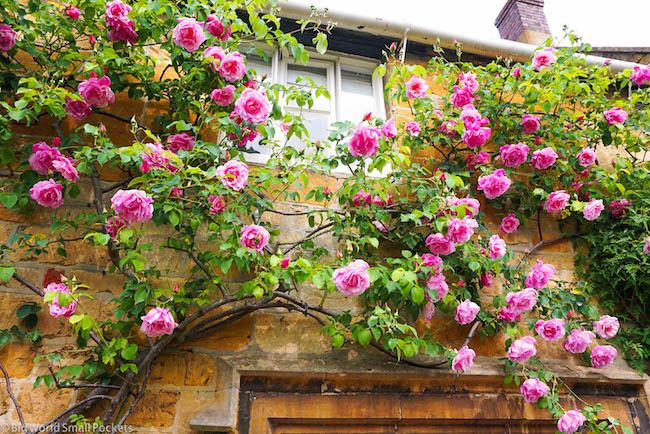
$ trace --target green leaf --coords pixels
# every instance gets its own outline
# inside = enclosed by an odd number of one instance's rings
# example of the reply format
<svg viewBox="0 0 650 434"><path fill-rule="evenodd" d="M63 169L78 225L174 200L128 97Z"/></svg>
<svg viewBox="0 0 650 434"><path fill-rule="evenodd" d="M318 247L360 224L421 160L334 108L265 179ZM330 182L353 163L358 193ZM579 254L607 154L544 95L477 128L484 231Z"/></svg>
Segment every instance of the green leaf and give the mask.
<svg viewBox="0 0 650 434"><path fill-rule="evenodd" d="M41 310L41 306L35 303L29 303L23 305L19 307L16 311L17 318L21 319L26 317L31 314L36 313Z"/></svg>
<svg viewBox="0 0 650 434"><path fill-rule="evenodd" d="M345 339L343 335L339 334L337 334L332 337L332 343L335 348L341 348L344 343Z"/></svg>
<svg viewBox="0 0 650 434"><path fill-rule="evenodd" d="M411 297L414 302L420 304L424 301L424 297L425 297L424 291L421 287L417 286L416 286L411 289Z"/></svg>
<svg viewBox="0 0 650 434"><path fill-rule="evenodd" d="M358 343L362 346L366 346L370 343L372 336L372 335L369 329L363 329L359 334L357 338Z"/></svg>
<svg viewBox="0 0 650 434"><path fill-rule="evenodd" d="M0 267L0 280L7 282L12 278L15 272L15 268L11 266L4 266Z"/></svg>
<svg viewBox="0 0 650 434"><path fill-rule="evenodd" d="M19 198L15 195L17 194L4 192L0 194L0 201L6 208L10 209L17 203L18 199Z"/></svg>

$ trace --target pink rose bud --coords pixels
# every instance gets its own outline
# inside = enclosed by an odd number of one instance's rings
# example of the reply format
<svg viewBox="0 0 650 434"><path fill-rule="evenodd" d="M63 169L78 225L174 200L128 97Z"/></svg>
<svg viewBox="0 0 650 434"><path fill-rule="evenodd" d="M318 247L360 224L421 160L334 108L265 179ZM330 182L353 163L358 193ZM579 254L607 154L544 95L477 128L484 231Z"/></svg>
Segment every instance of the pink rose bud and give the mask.
<svg viewBox="0 0 650 434"><path fill-rule="evenodd" d="M104 133L106 132L106 128L104 124L100 124L99 128L98 128L100 132Z"/></svg>
<svg viewBox="0 0 650 434"><path fill-rule="evenodd" d="M609 65L611 63L612 59L607 59L604 63L605 65Z"/></svg>
<svg viewBox="0 0 650 434"><path fill-rule="evenodd" d="M171 290L175 293L178 293L180 290L180 284L178 284Z"/></svg>
<svg viewBox="0 0 650 434"><path fill-rule="evenodd" d="M465 282L463 281L465 280L460 280L458 283L459 287L464 287Z"/></svg>
<svg viewBox="0 0 650 434"><path fill-rule="evenodd" d="M571 311L570 310L567 314L567 318L570 319L574 318L573 317L573 312Z"/></svg>
<svg viewBox="0 0 650 434"><path fill-rule="evenodd" d="M61 139L59 137L55 137L52 142L52 145L56 147L60 146L61 144Z"/></svg>
<svg viewBox="0 0 650 434"><path fill-rule="evenodd" d="M89 41L91 44L95 44L97 42L96 38L92 35L89 36Z"/></svg>
<svg viewBox="0 0 650 434"><path fill-rule="evenodd" d="M289 266L290 260L289 258L284 258L281 262L280 264L281 268L287 268Z"/></svg>
<svg viewBox="0 0 650 434"><path fill-rule="evenodd" d="M369 112L365 114L363 119L364 121L368 121L371 118L372 114L373 113Z"/></svg>
<svg viewBox="0 0 650 434"><path fill-rule="evenodd" d="M338 258L342 258L343 256L342 251L341 253L338 249L336 252L336 257Z"/></svg>
<svg viewBox="0 0 650 434"><path fill-rule="evenodd" d="M393 51L395 51L397 47L395 42L392 42L390 46L390 50Z"/></svg>
<svg viewBox="0 0 650 434"><path fill-rule="evenodd" d="M331 194L331 191L329 187L326 187L325 191L324 189L324 194L327 195Z"/></svg>
<svg viewBox="0 0 650 434"><path fill-rule="evenodd" d="M521 68L519 67L517 67L513 69L512 74L514 77L519 78L521 75Z"/></svg>

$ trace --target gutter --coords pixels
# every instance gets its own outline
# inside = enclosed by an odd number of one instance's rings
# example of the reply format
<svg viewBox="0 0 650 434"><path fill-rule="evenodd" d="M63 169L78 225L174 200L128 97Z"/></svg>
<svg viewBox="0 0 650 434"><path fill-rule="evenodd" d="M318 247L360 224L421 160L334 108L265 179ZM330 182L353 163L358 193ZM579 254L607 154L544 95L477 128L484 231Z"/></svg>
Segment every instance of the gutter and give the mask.
<svg viewBox="0 0 650 434"><path fill-rule="evenodd" d="M438 38L442 48L455 49L454 41L461 42L463 51L485 57L510 59L517 62L529 62L537 46L506 40L484 40L473 37L454 34L450 32L412 24L394 19L375 18L365 15L359 15L344 11L328 9L325 19L329 18L337 27L357 31L394 38L398 40L402 40L408 28L408 40L431 46L437 43ZM626 69L632 69L636 66L645 66L636 63L588 55L584 55L587 65L597 65L602 66L609 60L610 75L614 75ZM304 19L312 14L311 6L289 2L280 4L279 11L280 16L293 19ZM320 14L323 8L318 8Z"/></svg>

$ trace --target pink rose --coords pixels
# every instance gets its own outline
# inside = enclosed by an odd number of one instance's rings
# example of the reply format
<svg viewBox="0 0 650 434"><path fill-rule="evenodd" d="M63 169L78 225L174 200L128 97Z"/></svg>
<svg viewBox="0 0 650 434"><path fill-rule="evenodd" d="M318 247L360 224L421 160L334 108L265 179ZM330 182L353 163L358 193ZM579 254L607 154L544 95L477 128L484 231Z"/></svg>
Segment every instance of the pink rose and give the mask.
<svg viewBox="0 0 650 434"><path fill-rule="evenodd" d="M210 97L216 104L222 107L227 107L235 101L234 94L235 96L235 86L230 84L222 89L214 89Z"/></svg>
<svg viewBox="0 0 650 434"><path fill-rule="evenodd" d="M391 225L389 223L381 222L377 220L373 220L372 223L379 231L383 233L387 233L393 229Z"/></svg>
<svg viewBox="0 0 650 434"><path fill-rule="evenodd" d="M62 174L63 177L67 180L74 183L79 179L79 175L77 170L74 166L71 160L63 156L60 157L60 158L52 162L52 168L56 171Z"/></svg>
<svg viewBox="0 0 650 434"><path fill-rule="evenodd" d="M121 17L119 18L115 18L112 25L110 27L107 36L110 41L117 42L123 41L133 44L137 41L139 35L135 31L133 21L125 17Z"/></svg>
<svg viewBox="0 0 650 434"><path fill-rule="evenodd" d="M483 191L487 199L493 199L502 195L508 190L512 182L506 175L504 169L498 169L489 175L483 176L478 179L478 190Z"/></svg>
<svg viewBox="0 0 650 434"><path fill-rule="evenodd" d="M111 199L112 207L117 214L130 223L135 223L144 222L152 218L153 210L153 198L147 195L144 191L135 189L129 190L124 190L120 189L115 193Z"/></svg>
<svg viewBox="0 0 650 434"><path fill-rule="evenodd" d="M549 342L553 342L559 340L565 336L565 322L561 319L553 319L545 321L543 320L538 320L535 325L535 330L539 336L541 336L545 341Z"/></svg>
<svg viewBox="0 0 650 434"><path fill-rule="evenodd" d="M507 354L508 359L515 362L520 363L526 362L528 360L532 357L536 355L536 348L535 346L536 342L535 338L529 336L525 336L513 342L509 348Z"/></svg>
<svg viewBox="0 0 650 434"><path fill-rule="evenodd" d="M128 223L123 218L118 215L109 218L106 222L105 227L106 231L112 238L116 238L117 234L121 229L129 227Z"/></svg>
<svg viewBox="0 0 650 434"><path fill-rule="evenodd" d="M52 301L49 305L49 312L51 316L56 317L62 316L68 319L76 311L77 301L71 298L69 303L67 305L63 306L59 304L59 296L57 295ZM60 293L71 294L70 290L64 283L60 283L52 282L44 289L44 293L55 292Z"/></svg>
<svg viewBox="0 0 650 434"><path fill-rule="evenodd" d="M473 361L476 355L474 350L471 349L465 346L459 350L453 360L451 366L454 371L458 373L465 371L473 365Z"/></svg>
<svg viewBox="0 0 650 434"><path fill-rule="evenodd" d="M650 81L650 66L643 67L635 66L630 76L630 80L634 81L638 86L642 86L645 81Z"/></svg>
<svg viewBox="0 0 650 434"><path fill-rule="evenodd" d="M598 218L604 209L603 200L598 200L592 199L585 207L583 211L583 215L586 220L592 221Z"/></svg>
<svg viewBox="0 0 650 434"><path fill-rule="evenodd" d="M165 169L172 173L178 172L179 168L173 160L171 152L164 149L160 143L148 143L144 145L144 151L141 155L142 161L140 168L141 172L148 173L153 168Z"/></svg>
<svg viewBox="0 0 650 434"><path fill-rule="evenodd" d="M493 283L494 279L494 274L490 272L486 272L482 273L479 279L479 283L484 287L491 287Z"/></svg>
<svg viewBox="0 0 650 434"><path fill-rule="evenodd" d="M78 86L78 92L86 102L95 107L100 108L106 107L109 103L114 104L114 94L110 86L111 82L109 76L104 76L98 80L95 76L81 82Z"/></svg>
<svg viewBox="0 0 650 434"><path fill-rule="evenodd" d="M369 206L372 202L372 194L367 192L363 189L361 189L353 196L352 201L353 207L362 207L369 208Z"/></svg>
<svg viewBox="0 0 650 434"><path fill-rule="evenodd" d="M584 148L576 155L580 165L584 167L589 167L595 163L596 159L596 154L594 150L590 148Z"/></svg>
<svg viewBox="0 0 650 434"><path fill-rule="evenodd" d="M433 270L433 272L441 272L442 270L443 260L439 256L428 253L424 253L421 258L423 267L431 267Z"/></svg>
<svg viewBox="0 0 650 434"><path fill-rule="evenodd" d="M644 244L643 249L643 253L646 254L650 254L650 237L645 237L643 240Z"/></svg>
<svg viewBox="0 0 650 434"><path fill-rule="evenodd" d="M564 209L567 205L568 200L570 199L570 195L564 190L559 190L551 193L548 198L544 205L547 212L551 213L555 213L560 211Z"/></svg>
<svg viewBox="0 0 650 434"><path fill-rule="evenodd" d="M570 410L561 416L557 424L558 430L563 433L572 433L577 432L580 428L587 420L585 416L581 414L580 410Z"/></svg>
<svg viewBox="0 0 650 434"><path fill-rule="evenodd" d="M592 341L595 336L591 331L584 331L576 329L573 329L570 334L565 340L562 345L563 349L568 352L576 354L584 352L592 343Z"/></svg>
<svg viewBox="0 0 650 434"><path fill-rule="evenodd" d="M616 348L610 345L603 345L601 346L597 346L593 348L590 355L592 367L597 368L602 368L612 363L618 354Z"/></svg>
<svg viewBox="0 0 650 434"><path fill-rule="evenodd" d="M484 151L480 151L476 154L469 154L467 157L467 165L468 169L472 171L476 169L477 166L480 166L490 161L490 157L488 153Z"/></svg>
<svg viewBox="0 0 650 434"><path fill-rule="evenodd" d="M11 50L16 44L17 37L17 33L12 29L10 25L4 24L0 24L0 52L7 52Z"/></svg>
<svg viewBox="0 0 650 434"><path fill-rule="evenodd" d="M210 204L210 214L220 214L224 212L227 206L228 202L226 196L218 196L212 195L207 199Z"/></svg>
<svg viewBox="0 0 650 434"><path fill-rule="evenodd" d="M472 72L461 72L459 80L460 84L465 88L469 89L473 94L478 90L479 84L476 78L476 75Z"/></svg>
<svg viewBox="0 0 650 434"><path fill-rule="evenodd" d="M632 205L627 199L623 199L619 201L615 200L609 206L609 208L611 213L614 218L619 219L626 213L628 207Z"/></svg>
<svg viewBox="0 0 650 434"><path fill-rule="evenodd" d="M520 223L520 221L516 218L515 214L510 214L502 219L500 226L500 230L501 232L510 234L516 232Z"/></svg>
<svg viewBox="0 0 650 434"><path fill-rule="evenodd" d="M65 13L69 18L74 19L79 19L81 13L78 8L72 6L68 6L65 10Z"/></svg>
<svg viewBox="0 0 650 434"><path fill-rule="evenodd" d="M37 142L32 147L32 153L28 160L31 168L41 175L47 175L53 167L53 162L61 158L65 158L58 149L50 147L50 146L43 142Z"/></svg>
<svg viewBox="0 0 650 434"><path fill-rule="evenodd" d="M519 67L515 67L512 71L512 76L516 77L514 78L519 78L521 75L521 68Z"/></svg>
<svg viewBox="0 0 650 434"><path fill-rule="evenodd" d="M238 52L234 52L226 55L221 62L219 70L220 75L225 79L231 82L234 82L240 79L245 75L246 71L246 66L244 62L243 56Z"/></svg>
<svg viewBox="0 0 650 434"><path fill-rule="evenodd" d="M264 248L268 243L270 239L270 234L264 227L257 225L247 225L242 228L241 231L240 243L242 247L249 248L257 252L262 252Z"/></svg>
<svg viewBox="0 0 650 434"><path fill-rule="evenodd" d="M114 26L116 21L122 18L125 18L132 8L124 3L120 0L114 0L106 3L105 10L105 21L107 26Z"/></svg>
<svg viewBox="0 0 650 434"><path fill-rule="evenodd" d="M173 30L173 39L175 43L190 52L196 51L206 38L203 30L204 22L198 22L193 18L178 18L178 23Z"/></svg>
<svg viewBox="0 0 650 434"><path fill-rule="evenodd" d="M425 297L429 302L434 303L440 300L446 296L449 290L448 284L446 282L446 277L441 271L430 276L427 280L425 285L427 289L431 291L435 291L435 297L431 296L429 291L425 291Z"/></svg>
<svg viewBox="0 0 650 434"><path fill-rule="evenodd" d="M435 313L435 305L431 303L428 303L424 306L423 311L423 318L426 324L429 325L431 324L431 321Z"/></svg>
<svg viewBox="0 0 650 434"><path fill-rule="evenodd" d="M65 109L68 114L77 120L81 120L88 116L92 113L92 106L83 100L82 99L76 100L71 99L70 97L66 97L66 104Z"/></svg>
<svg viewBox="0 0 650 434"><path fill-rule="evenodd" d="M396 136L397 134L397 128L396 128L394 119L390 118L392 119L389 119L385 122L384 123L381 128L381 133L384 137L388 138L392 138Z"/></svg>
<svg viewBox="0 0 650 434"><path fill-rule="evenodd" d="M533 267L531 271L528 275L525 280L525 285L530 288L541 289L545 287L548 282L553 276L556 270L554 266L550 264L544 264L540 259Z"/></svg>
<svg viewBox="0 0 650 434"><path fill-rule="evenodd" d="M178 325L174 320L173 316L169 309L156 307L149 311L146 315L141 317L142 323L140 329L146 336L153 337L157 337L171 334Z"/></svg>
<svg viewBox="0 0 650 434"><path fill-rule="evenodd" d="M500 156L502 164L506 167L517 167L526 162L527 156L529 151L529 147L523 143L516 143L518 144L505 145L500 148Z"/></svg>
<svg viewBox="0 0 650 434"><path fill-rule="evenodd" d="M225 52L222 47L216 46L210 46L204 50L203 57L208 60L211 70L218 73L221 63L226 56Z"/></svg>
<svg viewBox="0 0 650 434"><path fill-rule="evenodd" d="M225 42L231 35L230 26L224 27L223 25L217 16L213 14L207 15L207 20L204 27L207 32Z"/></svg>
<svg viewBox="0 0 650 434"><path fill-rule="evenodd" d="M335 286L341 293L347 297L360 295L370 287L370 276L368 270L371 267L363 260L359 259L342 268L337 269L333 272L332 276Z"/></svg>
<svg viewBox="0 0 650 434"><path fill-rule="evenodd" d="M480 112L471 104L470 104L463 107L460 116L461 121L462 121L467 129L475 129L479 128L488 124L489 122L487 118L481 116Z"/></svg>
<svg viewBox="0 0 650 434"><path fill-rule="evenodd" d="M415 75L410 78L410 79L406 84L406 91L408 98L412 99L415 98L423 98L427 96L427 92L429 87L425 80L419 76Z"/></svg>
<svg viewBox="0 0 650 434"><path fill-rule="evenodd" d="M49 179L50 180L37 182L30 190L30 195L39 205L55 209L63 204L62 191L64 187L53 180Z"/></svg>
<svg viewBox="0 0 650 434"><path fill-rule="evenodd" d="M628 118L628 113L620 107L616 107L611 109L604 112L604 115L607 121L610 126L619 123L623 124Z"/></svg>
<svg viewBox="0 0 650 434"><path fill-rule="evenodd" d="M454 218L449 219L447 224L448 230L448 236L450 240L456 243L462 243L468 241L474 233L474 229L478 228L478 223L474 219L467 217L462 219Z"/></svg>
<svg viewBox="0 0 650 434"><path fill-rule="evenodd" d="M465 87L454 86L453 89L454 91L450 97L450 101L452 102L453 106L457 108L461 108L469 104L472 104L474 100L473 92L469 88Z"/></svg>
<svg viewBox="0 0 650 434"><path fill-rule="evenodd" d="M594 322L593 325L594 329L600 338L605 339L610 339L614 337L617 333L620 326L618 318L608 315L602 315L599 320Z"/></svg>
<svg viewBox="0 0 650 434"><path fill-rule="evenodd" d="M513 309L509 307L502 307L499 312L497 316L499 320L500 319L505 321L512 322L519 321L521 318L521 314L517 312Z"/></svg>
<svg viewBox="0 0 650 434"><path fill-rule="evenodd" d="M471 149L481 146L487 142L491 136L491 129L487 127L483 127L479 128L466 130L463 134L462 138L463 142Z"/></svg>
<svg viewBox="0 0 650 434"><path fill-rule="evenodd" d="M290 259L288 258L283 258L280 263L280 267L283 268L283 269L288 267L290 263Z"/></svg>
<svg viewBox="0 0 650 434"><path fill-rule="evenodd" d="M372 199L372 203L376 205L381 206L383 207L388 205L392 205L393 202L392 195L388 194L385 202L379 195L375 195Z"/></svg>
<svg viewBox="0 0 650 434"><path fill-rule="evenodd" d="M406 131L411 135L415 137L416 137L420 134L421 130L421 128L418 122L408 122L406 126Z"/></svg>
<svg viewBox="0 0 650 434"><path fill-rule="evenodd" d="M551 47L546 47L536 51L533 55L532 64L535 69L539 71L543 67L556 63L557 59L555 55L556 50Z"/></svg>
<svg viewBox="0 0 650 434"><path fill-rule="evenodd" d="M540 127L540 122L539 118L533 115L523 115L520 125L522 126L522 134L530 134L534 133L538 131Z"/></svg>
<svg viewBox="0 0 650 434"><path fill-rule="evenodd" d="M477 315L481 308L475 303L468 299L466 299L458 305L456 309L455 319L460 325L465 325L471 322L475 319Z"/></svg>
<svg viewBox="0 0 650 434"><path fill-rule="evenodd" d="M458 123L454 120L444 121L437 129L440 132L447 135L452 138L455 137L456 133L455 127Z"/></svg>
<svg viewBox="0 0 650 434"><path fill-rule="evenodd" d="M527 288L517 292L511 292L506 295L506 302L511 310L513 314L520 314L530 310L534 307L537 301L536 297L538 293L532 288Z"/></svg>
<svg viewBox="0 0 650 434"><path fill-rule="evenodd" d="M358 126L353 130L353 134L348 143L348 148L351 155L357 157L361 156L364 157L369 157L375 155L378 149L379 144L378 141L380 134L379 128L375 128L362 126Z"/></svg>
<svg viewBox="0 0 650 434"><path fill-rule="evenodd" d="M180 134L172 135L167 138L166 145L169 150L176 153L180 150L184 150L189 151L193 149L195 138L185 133Z"/></svg>
<svg viewBox="0 0 650 434"><path fill-rule="evenodd" d="M234 113L239 116L244 120L250 123L262 124L266 122L271 110L271 104L265 93L251 88L245 88L242 92L235 104L235 108Z"/></svg>
<svg viewBox="0 0 650 434"><path fill-rule="evenodd" d="M477 199L468 197L462 198L455 198L455 196L452 200L452 205L456 207L464 206L465 210L466 216L473 217L479 213L480 207L480 203ZM457 216L457 212L453 214Z"/></svg>
<svg viewBox="0 0 650 434"><path fill-rule="evenodd" d="M432 254L438 255L448 255L455 252L455 247L454 242L450 240L447 236L439 233L429 235L426 239L425 245L429 248Z"/></svg>
<svg viewBox="0 0 650 434"><path fill-rule="evenodd" d="M217 168L216 175L220 178L223 185L237 191L243 189L248 184L249 168L244 162L236 160L231 160Z"/></svg>
<svg viewBox="0 0 650 434"><path fill-rule="evenodd" d="M531 378L523 382L520 387L520 392L524 397L525 402L530 403L535 403L541 398L547 395L550 391L550 387L536 378Z"/></svg>
<svg viewBox="0 0 650 434"><path fill-rule="evenodd" d="M495 259L499 258L505 255L507 253L506 242L497 235L492 235L489 240L489 248L490 258Z"/></svg>

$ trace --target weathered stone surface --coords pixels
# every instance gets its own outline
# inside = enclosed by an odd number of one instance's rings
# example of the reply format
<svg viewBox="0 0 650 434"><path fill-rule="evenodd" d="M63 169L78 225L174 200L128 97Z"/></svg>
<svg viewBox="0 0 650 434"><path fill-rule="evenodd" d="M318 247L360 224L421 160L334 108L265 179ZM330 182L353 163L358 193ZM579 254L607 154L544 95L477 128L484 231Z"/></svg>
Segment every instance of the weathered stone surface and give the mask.
<svg viewBox="0 0 650 434"><path fill-rule="evenodd" d="M38 355L27 344L15 343L11 342L0 349L0 360L9 374L13 378L24 378L30 374L34 365L33 359Z"/></svg>
<svg viewBox="0 0 650 434"><path fill-rule="evenodd" d="M251 341L252 315L248 315L235 321L227 327L219 329L212 333L206 335L182 345L181 349L190 349L196 347L220 351L237 351L242 349Z"/></svg>
<svg viewBox="0 0 650 434"><path fill-rule="evenodd" d="M171 427L175 422L177 402L181 393L177 391L159 390L148 389L142 399L137 405L133 413L128 420L129 424L133 426L152 427L162 429Z"/></svg>
<svg viewBox="0 0 650 434"><path fill-rule="evenodd" d="M158 357L152 366L150 377L151 383L166 384L170 384L178 386L208 386L212 384L214 380L215 370L214 359L209 355L186 352L177 352L179 353L167 354Z"/></svg>
<svg viewBox="0 0 650 434"><path fill-rule="evenodd" d="M17 398L26 423L41 423L49 421L62 412L70 406L72 397L75 391L71 389L64 389L48 388L42 385L35 389L28 384L23 384ZM14 420L18 418L14 408Z"/></svg>
<svg viewBox="0 0 650 434"><path fill-rule="evenodd" d="M254 334L255 342L263 352L288 354L323 354L330 350L331 344L327 338L320 333L321 327L314 319L306 317L301 314L273 313L259 312L256 317Z"/></svg>

